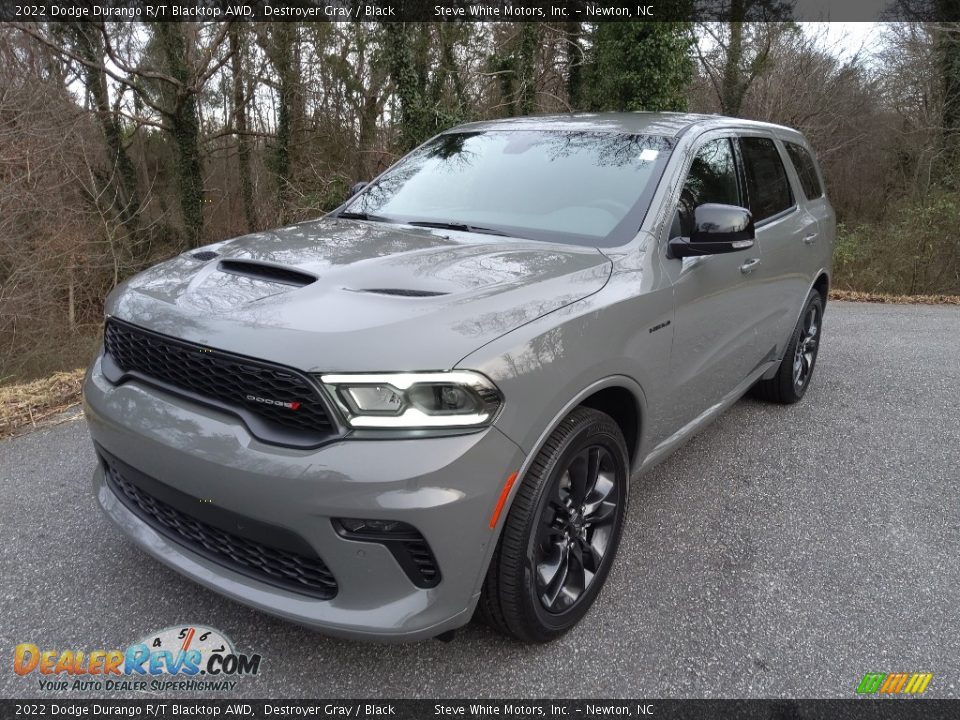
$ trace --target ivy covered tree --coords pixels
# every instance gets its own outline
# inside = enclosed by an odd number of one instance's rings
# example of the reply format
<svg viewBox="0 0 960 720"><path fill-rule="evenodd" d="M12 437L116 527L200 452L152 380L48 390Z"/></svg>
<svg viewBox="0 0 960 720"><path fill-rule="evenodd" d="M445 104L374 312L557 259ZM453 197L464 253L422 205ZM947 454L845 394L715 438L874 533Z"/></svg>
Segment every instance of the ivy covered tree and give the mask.
<svg viewBox="0 0 960 720"><path fill-rule="evenodd" d="M192 27L183 28L177 23L158 23L153 26L154 56L168 76L151 83L149 78L144 84L153 86L156 92L155 101L164 116L166 127L176 146L176 172L181 211L189 245L194 247L203 241L204 220L203 208L204 194L203 165L200 146L200 125L194 69L191 62L195 40L190 35L196 30Z"/></svg>
<svg viewBox="0 0 960 720"><path fill-rule="evenodd" d="M471 31L467 24L449 26L411 23L391 23L386 25L383 59L388 69L398 107L399 150L410 150L440 131L464 120L466 99L464 81L455 57L455 46L466 44Z"/></svg>
<svg viewBox="0 0 960 720"><path fill-rule="evenodd" d="M74 61L75 69L83 83L89 105L93 111L110 155L110 172L101 180L108 190L106 194L112 209L130 230L133 237L138 237L141 202L136 171L130 158L126 142L123 120L115 107L111 105L108 87L108 77L103 65L106 53L103 36L98 28L92 23L66 23L52 26L51 31L60 37L66 48L80 58L80 62Z"/></svg>
<svg viewBox="0 0 960 720"><path fill-rule="evenodd" d="M590 107L594 110L649 111L684 110L686 106L686 90L693 77L692 36L690 23L654 23L613 22L598 24L593 33L592 60L588 90Z"/></svg>

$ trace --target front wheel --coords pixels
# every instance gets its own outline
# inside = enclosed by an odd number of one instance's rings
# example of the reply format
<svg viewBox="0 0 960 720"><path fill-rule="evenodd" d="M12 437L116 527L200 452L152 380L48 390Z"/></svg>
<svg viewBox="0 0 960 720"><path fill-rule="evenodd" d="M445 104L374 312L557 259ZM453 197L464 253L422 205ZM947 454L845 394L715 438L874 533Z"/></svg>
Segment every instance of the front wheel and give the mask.
<svg viewBox="0 0 960 720"><path fill-rule="evenodd" d="M480 613L495 629L526 642L544 642L555 639L573 627L586 613L600 592L617 550L627 503L628 456L624 438L617 424L607 414L588 408L578 408L565 418L541 449L524 478L508 515L486 579L480 602Z"/></svg>
<svg viewBox="0 0 960 720"><path fill-rule="evenodd" d="M824 306L822 296L815 289L809 295L798 323L787 347L776 375L771 380L761 380L753 387L753 394L761 399L786 404L795 403L802 399L809 385L815 367L821 336Z"/></svg>

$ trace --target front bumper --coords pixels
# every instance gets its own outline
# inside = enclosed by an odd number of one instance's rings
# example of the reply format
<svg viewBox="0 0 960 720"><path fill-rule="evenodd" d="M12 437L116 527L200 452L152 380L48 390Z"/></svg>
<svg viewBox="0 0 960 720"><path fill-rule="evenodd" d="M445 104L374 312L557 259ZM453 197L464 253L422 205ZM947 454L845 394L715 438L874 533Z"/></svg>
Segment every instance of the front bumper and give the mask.
<svg viewBox="0 0 960 720"><path fill-rule="evenodd" d="M264 444L251 436L237 418L133 382L114 387L102 376L98 359L89 372L84 387L85 410L93 440L108 453L172 489L255 521L283 528L301 537L321 558L338 582L338 592L331 600L319 600L259 581L219 564L158 532L118 499L99 464L93 477L95 494L106 515L143 550L184 575L230 598L334 635L372 640L418 640L464 625L471 618L497 534L487 525L506 478L522 464L525 454L496 428L461 436L399 440L343 440L315 450L298 450ZM386 546L342 538L330 520L336 517L400 520L419 530L433 551L443 579L435 588L417 588Z"/></svg>

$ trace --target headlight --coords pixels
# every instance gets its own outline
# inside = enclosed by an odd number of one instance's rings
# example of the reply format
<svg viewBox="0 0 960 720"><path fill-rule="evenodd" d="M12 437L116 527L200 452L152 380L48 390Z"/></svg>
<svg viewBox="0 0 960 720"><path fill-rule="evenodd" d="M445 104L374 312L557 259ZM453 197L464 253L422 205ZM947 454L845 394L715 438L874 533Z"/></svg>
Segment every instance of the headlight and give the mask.
<svg viewBox="0 0 960 720"><path fill-rule="evenodd" d="M494 384L483 375L469 371L376 374L336 374L322 375L320 379L341 406L353 428L446 428L483 426L491 422L502 403L502 396Z"/></svg>

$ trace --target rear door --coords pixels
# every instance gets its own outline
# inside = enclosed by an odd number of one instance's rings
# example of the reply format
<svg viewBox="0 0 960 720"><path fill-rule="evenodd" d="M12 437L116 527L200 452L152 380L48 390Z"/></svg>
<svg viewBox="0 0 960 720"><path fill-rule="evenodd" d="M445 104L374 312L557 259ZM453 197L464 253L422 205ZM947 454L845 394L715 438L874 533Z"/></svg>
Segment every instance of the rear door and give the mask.
<svg viewBox="0 0 960 720"><path fill-rule="evenodd" d="M820 271L829 267L833 249L835 230L835 213L826 195L822 177L819 171L812 151L798 138L796 142L788 140L781 141L790 161L788 167L792 172L795 187L802 198L806 209L817 221L816 231L811 230L802 237L805 247L802 260L805 264L811 278L815 278Z"/></svg>
<svg viewBox="0 0 960 720"><path fill-rule="evenodd" d="M748 202L756 226L756 239L762 258L753 271L758 284L755 307L759 348L763 357L773 359L781 357L797 319L803 300L812 281L805 257L806 243L819 232L817 220L801 201L787 171L788 160L779 140L767 133L742 132L738 142L744 171Z"/></svg>

